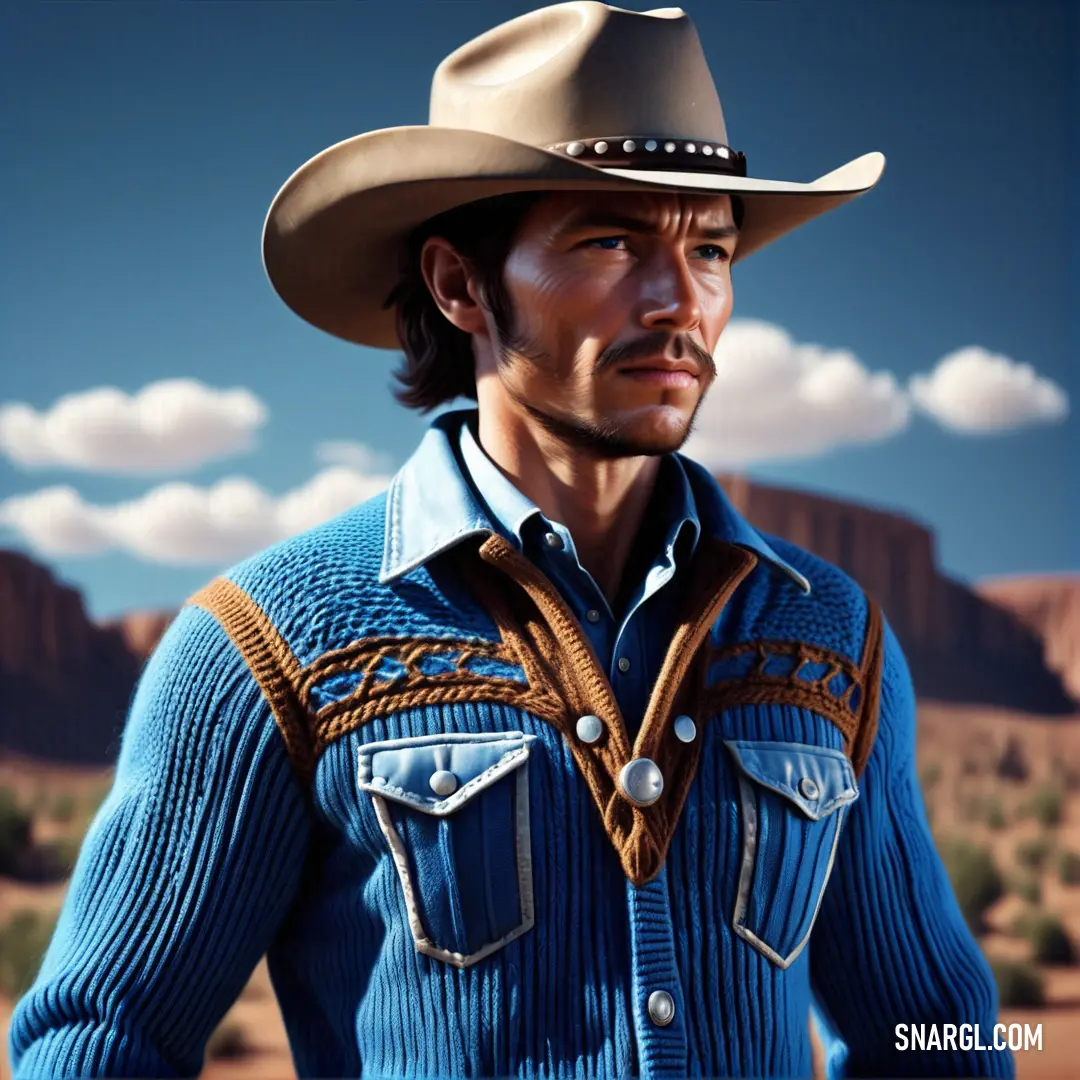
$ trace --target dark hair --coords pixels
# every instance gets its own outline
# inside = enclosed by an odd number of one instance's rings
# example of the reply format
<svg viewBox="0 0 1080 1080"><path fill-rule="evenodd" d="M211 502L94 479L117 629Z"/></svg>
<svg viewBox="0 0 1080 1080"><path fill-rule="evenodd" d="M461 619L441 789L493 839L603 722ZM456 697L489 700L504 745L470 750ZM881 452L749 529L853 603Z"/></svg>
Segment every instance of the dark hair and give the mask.
<svg viewBox="0 0 1080 1080"><path fill-rule="evenodd" d="M420 255L428 238L441 235L471 263L478 277L481 300L491 313L498 330L508 337L514 312L502 278L505 261L527 211L549 194L546 190L505 194L465 204L425 221L408 238L403 274L383 305L396 308L396 328L404 353L402 365L393 373L398 384L393 394L400 403L425 413L460 396L476 400L475 362L470 335L455 327L442 313L431 295L421 269ZM732 194L731 201L736 228L741 226L744 214L743 200Z"/></svg>
<svg viewBox="0 0 1080 1080"><path fill-rule="evenodd" d="M548 194L545 190L501 195L456 207L425 222L409 236L404 272L384 306L396 305L397 332L404 351L403 363L394 374L399 385L393 393L401 404L427 412L459 396L476 399L475 366L471 335L457 328L444 316L431 295L421 270L420 256L426 241L433 236L442 236L471 263L478 276L480 295L500 331L507 334L512 318L511 304L503 282L503 266L518 230L528 210Z"/></svg>

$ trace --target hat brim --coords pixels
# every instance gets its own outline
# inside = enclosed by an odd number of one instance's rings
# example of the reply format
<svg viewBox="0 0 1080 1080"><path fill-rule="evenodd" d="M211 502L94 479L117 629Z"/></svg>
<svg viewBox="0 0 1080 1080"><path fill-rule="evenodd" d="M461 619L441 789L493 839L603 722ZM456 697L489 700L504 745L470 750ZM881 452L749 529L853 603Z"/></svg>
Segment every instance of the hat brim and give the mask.
<svg viewBox="0 0 1080 1080"><path fill-rule="evenodd" d="M459 205L497 195L534 190L676 191L739 194L746 208L733 261L739 260L799 226L874 187L886 163L881 152L868 153L811 182L803 183L705 173L596 167L555 153L488 133L423 126L384 129L356 136L327 148L300 167L284 184L269 207L262 238L263 264L269 280L282 300L302 319L339 338L377 348L399 348L394 311L383 306L401 271L405 242L410 232L425 220Z"/></svg>

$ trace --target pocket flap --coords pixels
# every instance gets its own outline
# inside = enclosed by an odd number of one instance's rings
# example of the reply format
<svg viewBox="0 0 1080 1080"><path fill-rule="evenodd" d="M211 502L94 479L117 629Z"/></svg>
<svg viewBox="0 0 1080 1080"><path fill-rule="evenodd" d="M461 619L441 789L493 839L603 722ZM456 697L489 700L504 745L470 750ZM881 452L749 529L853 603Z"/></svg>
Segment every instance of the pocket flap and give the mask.
<svg viewBox="0 0 1080 1080"><path fill-rule="evenodd" d="M474 795L526 761L529 753L529 745L537 737L519 732L496 732L492 733L450 733L397 739L360 745L358 779L360 789L433 815L445 815L453 812Z"/></svg>
<svg viewBox="0 0 1080 1080"><path fill-rule="evenodd" d="M805 744L772 741L726 740L726 744L742 771L752 780L783 795L793 802L812 820L818 820L841 806L856 800L859 794L853 768L847 756L838 750Z"/></svg>

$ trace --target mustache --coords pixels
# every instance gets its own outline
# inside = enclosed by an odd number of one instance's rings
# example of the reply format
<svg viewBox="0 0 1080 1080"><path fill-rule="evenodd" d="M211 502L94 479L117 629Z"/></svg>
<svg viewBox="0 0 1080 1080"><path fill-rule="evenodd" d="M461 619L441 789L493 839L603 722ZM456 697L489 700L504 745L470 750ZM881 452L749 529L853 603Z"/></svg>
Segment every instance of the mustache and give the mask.
<svg viewBox="0 0 1080 1080"><path fill-rule="evenodd" d="M651 333L634 340L613 345L602 351L594 369L599 372L615 364L659 356L669 356L678 361L688 354L694 358L704 372L712 376L716 375L715 361L709 352L687 335L662 331Z"/></svg>

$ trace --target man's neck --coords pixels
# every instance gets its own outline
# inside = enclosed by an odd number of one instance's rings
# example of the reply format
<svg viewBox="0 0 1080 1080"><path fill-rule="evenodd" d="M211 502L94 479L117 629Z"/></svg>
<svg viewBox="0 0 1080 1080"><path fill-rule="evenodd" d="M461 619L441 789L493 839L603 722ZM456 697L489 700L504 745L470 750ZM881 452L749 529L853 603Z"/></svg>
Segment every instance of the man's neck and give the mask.
<svg viewBox="0 0 1080 1080"><path fill-rule="evenodd" d="M533 501L549 519L560 522L571 532L581 565L589 572L610 603L615 606L629 558L653 492L660 462L658 457L602 459L567 443L531 420L495 418L481 408L479 418L479 443L488 456L523 494Z"/></svg>

